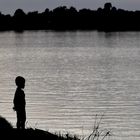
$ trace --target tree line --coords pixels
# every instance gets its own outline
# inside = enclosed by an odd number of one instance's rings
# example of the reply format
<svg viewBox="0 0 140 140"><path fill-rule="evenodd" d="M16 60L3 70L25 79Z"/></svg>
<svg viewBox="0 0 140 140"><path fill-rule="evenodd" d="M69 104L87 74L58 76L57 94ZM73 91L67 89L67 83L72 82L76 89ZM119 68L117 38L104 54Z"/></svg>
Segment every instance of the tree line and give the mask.
<svg viewBox="0 0 140 140"><path fill-rule="evenodd" d="M74 7L67 8L66 6L61 6L56 8L52 10L50 10L47 8L44 12L40 13L38 11L34 11L26 13L21 9L17 9L13 15L12 17L10 14L6 15L0 13L0 31L11 30L17 31L32 30L84 30L88 30L109 31L139 31L140 29L140 19L139 21L140 15L140 11L130 11L122 9L118 9L115 7L110 3L105 3L103 8L99 8L96 10L86 9L86 8L78 10Z"/></svg>

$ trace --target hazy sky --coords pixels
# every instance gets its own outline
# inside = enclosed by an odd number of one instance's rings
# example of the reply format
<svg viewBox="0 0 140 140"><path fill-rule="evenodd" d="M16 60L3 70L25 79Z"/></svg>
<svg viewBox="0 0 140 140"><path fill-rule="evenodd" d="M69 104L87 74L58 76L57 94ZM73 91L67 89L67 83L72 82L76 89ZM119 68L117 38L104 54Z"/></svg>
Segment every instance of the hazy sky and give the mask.
<svg viewBox="0 0 140 140"><path fill-rule="evenodd" d="M99 7L103 7L104 3L107 2L111 2L115 7L120 8L126 9L129 10L140 10L140 0L108 0L110 1L104 0L0 0L0 11L5 14L13 14L16 9L20 8L27 12L35 10L42 12L43 11L47 8L52 9L56 8L58 6L65 5L69 7L69 6L73 6L77 8L77 9L86 8L94 9L94 10L98 8Z"/></svg>

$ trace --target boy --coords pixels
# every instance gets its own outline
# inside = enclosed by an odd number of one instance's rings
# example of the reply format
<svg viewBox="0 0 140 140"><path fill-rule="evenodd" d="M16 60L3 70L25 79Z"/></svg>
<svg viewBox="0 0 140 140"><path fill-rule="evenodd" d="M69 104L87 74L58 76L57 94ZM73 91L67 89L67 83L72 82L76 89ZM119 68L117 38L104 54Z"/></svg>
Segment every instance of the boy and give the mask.
<svg viewBox="0 0 140 140"><path fill-rule="evenodd" d="M25 79L23 77L19 76L17 78L16 76L15 82L17 86L17 88L15 94L14 99L13 101L14 105L13 109L16 111L17 117L17 125L16 123L17 129L25 129L26 114L25 107L26 104L24 91L23 90L25 86Z"/></svg>

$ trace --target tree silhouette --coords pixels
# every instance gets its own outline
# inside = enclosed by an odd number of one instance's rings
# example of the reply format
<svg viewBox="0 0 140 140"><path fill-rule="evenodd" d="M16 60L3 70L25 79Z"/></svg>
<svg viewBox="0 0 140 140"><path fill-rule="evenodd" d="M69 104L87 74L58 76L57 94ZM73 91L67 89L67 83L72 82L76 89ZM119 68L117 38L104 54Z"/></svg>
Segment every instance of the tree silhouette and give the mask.
<svg viewBox="0 0 140 140"><path fill-rule="evenodd" d="M0 29L1 31L6 30L25 31L23 30L90 30L111 31L125 31L127 30L140 31L140 21L138 20L140 17L140 11L129 11L122 9L118 9L115 7L109 2L108 2L106 3L105 3L103 8L101 8L101 7L96 10L87 9L85 8L78 10L74 7L59 6L52 10L49 10L47 7L44 12L40 13L37 11L31 11L26 14L22 9L17 9L14 14L13 16L9 15L3 15L0 11Z"/></svg>
<svg viewBox="0 0 140 140"><path fill-rule="evenodd" d="M22 17L26 15L24 11L21 9L17 9L14 14L14 17L19 17L17 18Z"/></svg>
<svg viewBox="0 0 140 140"><path fill-rule="evenodd" d="M105 3L104 6L104 10L108 12L111 11L112 5L111 3Z"/></svg>
<svg viewBox="0 0 140 140"><path fill-rule="evenodd" d="M23 30L26 25L25 26L26 16L25 12L21 9L17 9L14 14L12 19L14 31L15 30L19 32Z"/></svg>

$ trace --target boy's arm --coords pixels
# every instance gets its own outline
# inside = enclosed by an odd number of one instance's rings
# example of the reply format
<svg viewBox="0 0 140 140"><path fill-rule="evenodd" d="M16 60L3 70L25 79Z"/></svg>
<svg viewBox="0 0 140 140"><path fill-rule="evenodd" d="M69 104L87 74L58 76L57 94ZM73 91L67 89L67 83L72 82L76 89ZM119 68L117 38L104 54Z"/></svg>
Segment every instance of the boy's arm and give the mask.
<svg viewBox="0 0 140 140"><path fill-rule="evenodd" d="M16 101L16 93L13 100L13 110L16 111L15 103Z"/></svg>
<svg viewBox="0 0 140 140"><path fill-rule="evenodd" d="M16 111L16 109L17 108L13 107L13 110Z"/></svg>

